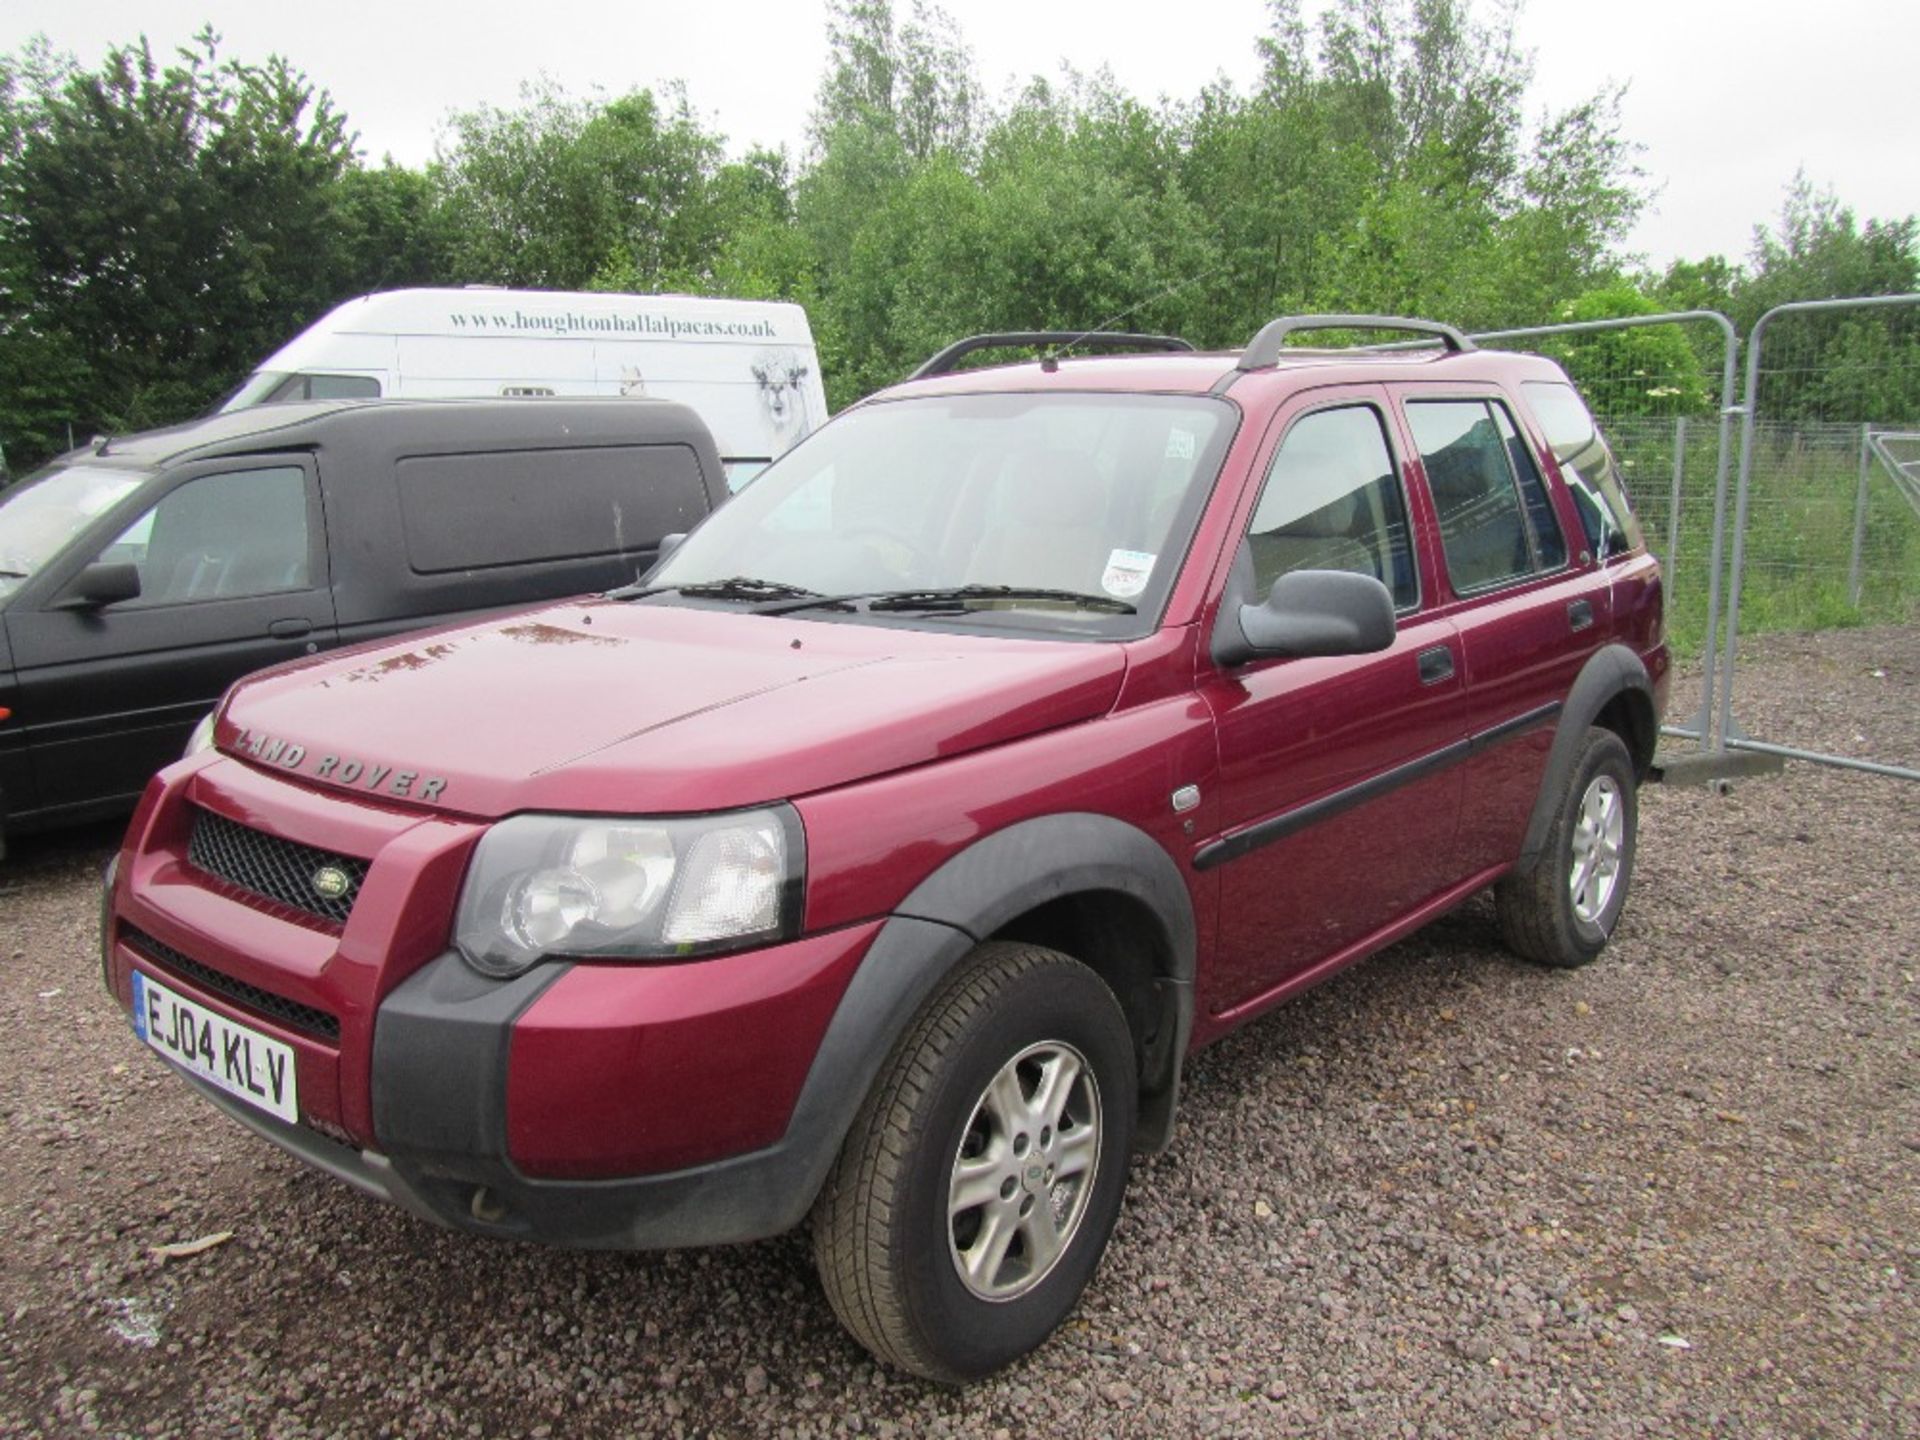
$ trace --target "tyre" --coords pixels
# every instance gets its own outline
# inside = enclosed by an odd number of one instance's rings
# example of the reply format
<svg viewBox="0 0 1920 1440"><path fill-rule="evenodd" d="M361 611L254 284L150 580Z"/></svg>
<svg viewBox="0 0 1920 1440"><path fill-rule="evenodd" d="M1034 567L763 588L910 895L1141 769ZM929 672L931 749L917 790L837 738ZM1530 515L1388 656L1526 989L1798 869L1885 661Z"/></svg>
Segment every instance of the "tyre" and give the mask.
<svg viewBox="0 0 1920 1440"><path fill-rule="evenodd" d="M813 1212L814 1251L824 1289L841 1323L881 1361L930 1379L953 1384L983 1376L1039 1345L1070 1312L1098 1265L1118 1212L1130 1158L1138 1098L1131 1033L1112 991L1089 968L1057 952L1025 944L986 943L971 954L926 1005L893 1052L858 1114Z"/></svg>
<svg viewBox="0 0 1920 1440"><path fill-rule="evenodd" d="M1631 757L1617 733L1595 726L1584 737L1539 860L1530 872L1510 874L1495 886L1497 915L1507 945L1522 957L1546 965L1568 968L1589 964L1606 945L1624 907L1633 868L1637 825L1636 779Z"/></svg>

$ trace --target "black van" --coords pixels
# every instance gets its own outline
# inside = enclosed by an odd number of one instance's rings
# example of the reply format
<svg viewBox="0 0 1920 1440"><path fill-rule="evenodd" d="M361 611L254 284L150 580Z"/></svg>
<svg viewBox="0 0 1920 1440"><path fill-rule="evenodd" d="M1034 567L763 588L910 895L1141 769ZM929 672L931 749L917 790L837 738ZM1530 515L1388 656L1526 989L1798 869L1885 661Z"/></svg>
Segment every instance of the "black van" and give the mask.
<svg viewBox="0 0 1920 1440"><path fill-rule="evenodd" d="M179 756L193 728L235 678L267 665L482 612L618 586L652 565L663 536L692 529L728 493L714 440L693 410L673 401L612 397L601 399L314 401L238 411L78 450L0 494L0 855L5 835L95 818L129 807L154 771Z"/></svg>

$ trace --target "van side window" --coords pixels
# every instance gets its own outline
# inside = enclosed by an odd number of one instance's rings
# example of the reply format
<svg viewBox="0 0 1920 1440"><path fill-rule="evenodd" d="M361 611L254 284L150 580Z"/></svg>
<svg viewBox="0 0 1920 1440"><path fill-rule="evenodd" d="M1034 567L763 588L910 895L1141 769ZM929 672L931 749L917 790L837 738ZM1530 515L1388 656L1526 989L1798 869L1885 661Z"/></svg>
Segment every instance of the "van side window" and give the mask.
<svg viewBox="0 0 1920 1440"><path fill-rule="evenodd" d="M1379 413L1369 405L1355 405L1315 412L1299 419L1288 432L1271 466L1247 536L1255 569L1258 595L1265 596L1280 575L1303 569L1338 570L1372 576L1386 585L1400 611L1418 607L1420 590L1404 499Z"/></svg>
<svg viewBox="0 0 1920 1440"><path fill-rule="evenodd" d="M619 556L650 557L663 535L690 530L710 509L698 459L689 446L661 444L406 456L395 467L407 557L413 572L428 574L571 559Z"/></svg>
<svg viewBox="0 0 1920 1440"><path fill-rule="evenodd" d="M141 574L141 595L125 605L149 606L249 597L311 588L311 544L306 476L297 465L203 475L172 490L117 537L97 559L134 564Z"/></svg>
<svg viewBox="0 0 1920 1440"><path fill-rule="evenodd" d="M1436 512L1449 575L1456 593L1467 594L1526 577L1544 565L1538 562L1510 452L1493 406L1485 400L1408 401L1406 413L1421 454Z"/></svg>

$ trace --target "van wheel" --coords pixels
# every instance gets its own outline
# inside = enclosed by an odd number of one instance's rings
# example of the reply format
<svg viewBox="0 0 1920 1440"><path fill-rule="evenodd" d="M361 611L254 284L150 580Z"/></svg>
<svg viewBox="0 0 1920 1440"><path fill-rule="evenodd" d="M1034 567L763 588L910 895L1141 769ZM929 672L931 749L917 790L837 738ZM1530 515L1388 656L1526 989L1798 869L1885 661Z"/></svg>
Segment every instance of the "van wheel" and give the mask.
<svg viewBox="0 0 1920 1440"><path fill-rule="evenodd" d="M1511 874L1495 885L1496 910L1506 944L1524 958L1546 965L1571 969L1591 962L1606 945L1624 907L1633 868L1637 827L1636 773L1625 745L1615 732L1595 726L1585 736L1539 861L1528 874Z"/></svg>
<svg viewBox="0 0 1920 1440"><path fill-rule="evenodd" d="M1062 954L1036 946L994 942L977 948L929 1002L898 1045L859 1112L813 1214L814 1252L824 1289L840 1321L877 1359L930 1379L954 1384L986 1375L1039 1345L1070 1312L1098 1265L1119 1209L1134 1133L1138 1086L1131 1033L1113 993L1090 969Z"/></svg>

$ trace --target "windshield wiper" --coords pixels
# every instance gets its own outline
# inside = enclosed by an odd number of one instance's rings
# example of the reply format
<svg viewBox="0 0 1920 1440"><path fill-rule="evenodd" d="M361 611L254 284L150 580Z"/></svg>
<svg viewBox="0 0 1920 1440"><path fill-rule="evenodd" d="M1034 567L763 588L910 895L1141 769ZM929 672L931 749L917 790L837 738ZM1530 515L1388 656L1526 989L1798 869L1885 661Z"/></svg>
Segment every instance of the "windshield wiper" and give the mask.
<svg viewBox="0 0 1920 1440"><path fill-rule="evenodd" d="M786 583L746 576L735 576L717 580L650 587L626 587L607 592L607 599L632 600L665 593L675 593L701 598L750 601L799 601L804 599L810 603L820 603L826 599L807 588Z"/></svg>
<svg viewBox="0 0 1920 1440"><path fill-rule="evenodd" d="M1137 608L1129 602L1108 596L1062 589L1022 586L973 584L951 587L865 592L833 596L820 595L800 596L755 608L758 614L781 614L828 606L851 607L861 603L868 612L930 611L963 611L977 604L998 601L1048 602L1116 614L1134 614Z"/></svg>

